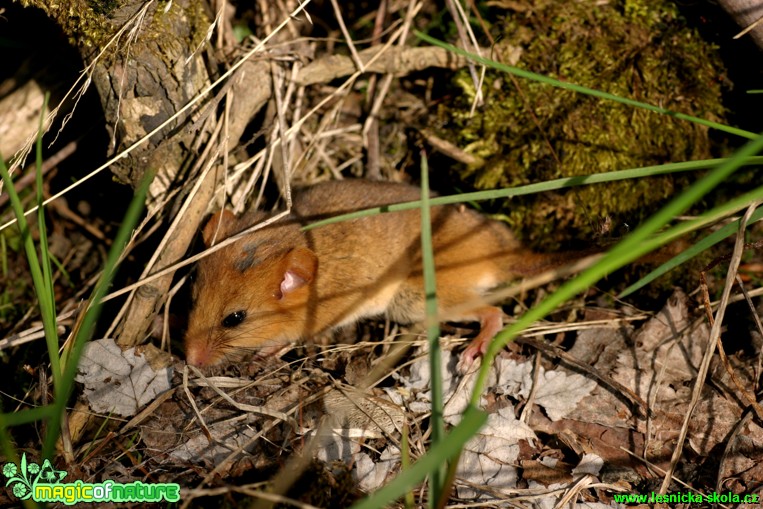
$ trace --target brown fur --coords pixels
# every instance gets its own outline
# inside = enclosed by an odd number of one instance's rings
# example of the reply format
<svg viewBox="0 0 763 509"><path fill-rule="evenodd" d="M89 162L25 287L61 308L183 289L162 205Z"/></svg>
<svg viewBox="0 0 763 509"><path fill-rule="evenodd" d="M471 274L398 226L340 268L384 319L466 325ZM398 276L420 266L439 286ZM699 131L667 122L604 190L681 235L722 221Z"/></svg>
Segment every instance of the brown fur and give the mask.
<svg viewBox="0 0 763 509"><path fill-rule="evenodd" d="M187 362L199 366L216 364L240 348L259 348L266 352L285 344L371 316L384 315L397 322L410 323L424 319L424 298L420 243L420 210L389 213L343 222L303 232L299 227L325 217L376 206L420 199L420 189L403 184L354 180L320 183L295 195L291 216L282 221L260 230L203 259L198 265L198 278L194 290L195 302L185 339ZM548 267L548 257L523 249L506 226L467 209L443 206L432 207L432 232L435 257L438 305L445 317L448 309L480 299L496 286L518 276L534 274ZM484 305L448 319L480 322L483 330L464 355L467 362L484 351L501 324L501 309ZM221 240L265 218L262 213L246 214L238 220L228 211L220 211L207 223L202 234L206 244ZM224 321L241 310L247 314L240 324L224 326Z"/></svg>

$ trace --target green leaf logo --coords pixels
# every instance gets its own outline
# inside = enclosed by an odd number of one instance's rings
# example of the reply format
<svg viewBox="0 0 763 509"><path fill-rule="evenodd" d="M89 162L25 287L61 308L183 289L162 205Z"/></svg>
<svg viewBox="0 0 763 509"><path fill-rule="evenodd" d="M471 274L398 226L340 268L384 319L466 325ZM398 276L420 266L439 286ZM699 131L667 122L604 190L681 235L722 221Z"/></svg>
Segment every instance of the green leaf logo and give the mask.
<svg viewBox="0 0 763 509"><path fill-rule="evenodd" d="M58 471L53 468L49 460L45 460L42 466L36 463L32 462L27 463L26 455L24 452L19 466L9 461L2 466L2 474L7 478L6 487L10 487L14 496L22 500L29 499L32 495L34 487L37 483L55 484L63 480L67 476L67 471Z"/></svg>
<svg viewBox="0 0 763 509"><path fill-rule="evenodd" d="M40 466L35 463L27 464L25 452L22 456L20 468L15 464L10 462L3 464L3 475L8 478L6 483L6 487L10 486L14 496L22 500L30 499L32 492L32 482L30 482L28 467L32 465L38 469Z"/></svg>

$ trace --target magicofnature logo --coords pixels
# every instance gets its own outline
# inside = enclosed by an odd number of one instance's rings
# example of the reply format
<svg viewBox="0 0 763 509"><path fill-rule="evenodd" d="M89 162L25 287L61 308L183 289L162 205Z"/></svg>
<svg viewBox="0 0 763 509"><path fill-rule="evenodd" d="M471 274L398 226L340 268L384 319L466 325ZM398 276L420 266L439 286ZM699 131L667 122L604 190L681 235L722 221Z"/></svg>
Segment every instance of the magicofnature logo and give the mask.
<svg viewBox="0 0 763 509"><path fill-rule="evenodd" d="M24 452L19 465L11 462L3 464L3 475L7 478L6 487L10 488L14 496L22 500L32 499L38 502L63 503L67 505L91 502L117 502L121 503L142 502L176 502L180 500L178 483L146 483L139 481L128 483L119 483L109 480L99 483L86 483L80 480L70 483L62 483L68 472L53 469L52 464L46 459L41 466L33 462L28 463Z"/></svg>
<svg viewBox="0 0 763 509"><path fill-rule="evenodd" d="M33 462L27 463L25 452L21 460L20 465L10 462L3 464L3 475L7 478L6 487L10 487L14 496L22 500L30 499L34 492L34 487L40 482L48 484L54 484L63 480L68 475L66 471L54 470L49 460L44 461L42 466Z"/></svg>

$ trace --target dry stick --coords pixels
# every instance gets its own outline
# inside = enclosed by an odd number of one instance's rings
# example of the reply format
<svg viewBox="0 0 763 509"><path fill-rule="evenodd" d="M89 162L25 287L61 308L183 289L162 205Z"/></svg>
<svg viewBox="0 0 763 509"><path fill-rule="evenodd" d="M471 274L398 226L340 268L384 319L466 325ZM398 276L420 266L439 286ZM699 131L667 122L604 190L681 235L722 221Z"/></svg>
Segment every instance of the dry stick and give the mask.
<svg viewBox="0 0 763 509"><path fill-rule="evenodd" d="M428 144L435 150L443 154L456 161L474 168L482 168L485 164L485 160L478 156L467 152L463 149L455 144L439 137L431 129L423 128L418 130Z"/></svg>
<svg viewBox="0 0 763 509"><path fill-rule="evenodd" d="M660 494L665 494L670 484L671 479L682 453L684 443L688 432L689 422L699 400L713 355L720 336L720 331L731 291L744 247L744 234L748 220L757 207L759 203L755 201L748 209L741 220L732 258L730 262L722 295L721 303L712 326L709 340L697 375L697 379L693 388L691 400L671 460L670 466L666 472L660 490Z"/></svg>
<svg viewBox="0 0 763 509"><path fill-rule="evenodd" d="M381 180L380 148L379 129L378 119L369 113L364 124L364 135L362 143L366 150L367 155L364 174L365 178L372 180ZM385 75L382 79L382 89L386 83L387 89L391 79ZM371 76L369 80L369 84L378 80L375 76Z"/></svg>
<svg viewBox="0 0 763 509"><path fill-rule="evenodd" d="M746 295L750 297L757 297L763 295L763 287L762 287L746 292ZM733 303L741 301L745 299L745 295L737 295L729 299L729 303ZM714 301L710 303L714 308L718 306L719 301Z"/></svg>
<svg viewBox="0 0 763 509"><path fill-rule="evenodd" d="M362 132L365 138L374 122L378 126L377 118L383 102L389 90L392 80L394 77L394 73L386 73L381 85L374 98L374 102L370 111ZM412 23L414 15L421 7L420 3L411 2L402 25L402 33L398 42L398 46L402 52L404 48L410 27Z"/></svg>
<svg viewBox="0 0 763 509"><path fill-rule="evenodd" d="M742 440L749 440L750 431L748 427L754 416L754 412L747 410L735 424L735 426L727 436L725 442L725 446L719 462L719 466L716 479L716 492L721 493L723 481L735 480L734 476L728 477L724 477L724 465L729 461L737 461L743 453L740 449L737 441L742 434Z"/></svg>
<svg viewBox="0 0 763 509"><path fill-rule="evenodd" d="M267 155L262 178L262 183L260 187L259 192L252 207L256 210L260 208L260 204L263 198L266 184L268 181L273 163L273 160L276 148L280 145L278 142L283 139L278 134L278 130L274 128L270 130L271 139L265 149ZM290 208L287 207L286 211L290 213ZM273 84L274 87L278 85Z"/></svg>
<svg viewBox="0 0 763 509"><path fill-rule="evenodd" d="M282 99L276 94L276 104L279 109L278 100L282 105L287 104L291 105L293 102L298 100L297 85L293 79L296 75L301 64L300 62L295 60L292 64L289 77L286 80L286 90ZM290 183L296 168L293 160L296 140L296 136L292 136L283 143L284 149L288 155L288 163L285 167L290 171L283 177ZM285 107L280 107L283 111L283 133L285 137L287 126L286 116L287 112ZM290 185L288 189L289 195L287 198L287 203L291 204L291 188ZM296 108L296 104L291 106L291 112ZM287 74L284 71L284 76Z"/></svg>
<svg viewBox="0 0 763 509"><path fill-rule="evenodd" d="M219 388L196 368L190 365L185 365L192 370L194 374L205 382L206 386L210 388L224 400L234 407L244 412L250 413L254 413L275 418L296 427L296 423L287 414L270 409L262 406L256 406L237 402ZM187 377L185 381L187 387Z"/></svg>
<svg viewBox="0 0 763 509"><path fill-rule="evenodd" d="M465 66L469 60L461 55L456 55L443 48L434 46L394 48L388 50L386 46L374 46L363 50L359 53L365 62L366 72L383 73L406 74L432 67L442 68L455 70ZM349 76L356 72L354 63L350 57L339 55L330 55L318 59L306 65L300 70L295 79L298 85L309 85L326 83L342 77ZM384 56L376 57L380 52L385 52ZM393 35L391 40L396 40L398 35Z"/></svg>
<svg viewBox="0 0 763 509"><path fill-rule="evenodd" d="M162 331L160 345L160 349L171 354L171 345L169 336L170 332L170 312L172 300L185 284L189 277L189 275L184 275L168 292L164 306L164 310L162 324Z"/></svg>
<svg viewBox="0 0 763 509"><path fill-rule="evenodd" d="M372 180L381 180L380 155L379 124L373 108L374 100L379 92L377 92L378 78L375 73L369 76L365 100L366 103L364 109L367 115L363 132L363 138L362 142L367 154L366 163L365 176ZM378 46L381 42L384 21L387 15L387 0L380 0L374 18L374 24L371 36L371 47ZM369 100L372 104L372 108L368 108ZM400 37L403 43L406 37ZM409 8L413 6L413 2L409 4ZM386 90L381 94L386 96Z"/></svg>
<svg viewBox="0 0 763 509"><path fill-rule="evenodd" d="M132 428L136 427L151 416L155 414L155 412L160 406L174 395L179 386L175 386L159 395L142 410L129 421L123 425L118 434L123 435ZM85 460L83 463L87 463Z"/></svg>
<svg viewBox="0 0 763 509"><path fill-rule="evenodd" d="M334 12L336 18L350 50L353 59L359 72L363 73L365 70L363 63L360 58L350 35L344 22L337 0L331 0L331 2Z"/></svg>
<svg viewBox="0 0 763 509"><path fill-rule="evenodd" d="M471 42L476 53L481 56L480 50L465 14L459 2L461 1L447 0L446 5L455 23L459 37L464 48L469 48ZM469 61L468 66L475 88L475 99L472 108L478 104L483 105L483 98L481 90L481 85L482 79L477 73L474 62ZM466 23L463 22L466 18ZM484 73L484 66L482 66L483 70ZM473 108L471 113L473 115Z"/></svg>
<svg viewBox="0 0 763 509"><path fill-rule="evenodd" d="M537 349L534 357L532 383L530 392L526 399L525 406L517 419L523 423L527 424L532 412L532 408L535 401L535 396L539 387L539 379L541 367L541 350Z"/></svg>
<svg viewBox="0 0 763 509"><path fill-rule="evenodd" d="M193 202L197 195L204 185L206 202L211 194L210 190L214 187L214 183L208 183L209 175L219 155L219 146L216 146L215 151L209 159L206 166L201 172L165 235L143 271L140 277L144 277L154 270L156 265L172 264L184 255L177 252L180 247L184 253L195 232L186 231L180 236L178 232L188 220L187 213L198 214L199 219L203 212L199 207L207 208L205 203ZM171 281L158 282L158 287L154 287L155 291L140 294L136 291L130 293L123 306L132 318L123 323L118 343L121 347L134 346L141 341L140 335L144 332L149 319L156 309L156 302L161 298L160 289L165 292ZM151 287L141 287L147 290ZM182 242L186 246L179 246ZM165 259L170 256L170 260Z"/></svg>
<svg viewBox="0 0 763 509"><path fill-rule="evenodd" d="M198 212L198 207L206 207L206 203L192 202L204 183L208 173L218 156L220 148L212 142L218 137L223 124L218 122L211 135L207 144L191 170L191 174L195 173L205 160L209 159L206 166L202 170L183 204L162 240L144 269L140 277L145 277L161 259L176 230L189 209L195 213ZM107 332L107 336L113 334L120 322L125 323L122 318L129 314L133 316L137 312L133 303L136 301L136 292L132 291L128 296L112 322ZM144 307L153 307L155 300L159 295L141 297ZM126 333L127 337L142 333L123 329L122 333ZM134 236L123 251L123 254L129 251ZM205 188L204 201L208 200L207 195L212 195ZM159 203L155 209L158 213L164 205ZM209 154L214 147L216 150L215 155L210 158ZM142 230L146 222L144 221L135 232ZM153 298L154 302L150 302Z"/></svg>
<svg viewBox="0 0 763 509"><path fill-rule="evenodd" d="M225 48L225 41L226 35L228 35L223 17L227 4L227 0L219 0L219 2L213 2L213 6L219 3L219 8L215 20L213 24L216 28L215 34L216 36L215 46L218 51Z"/></svg>
<svg viewBox="0 0 763 509"><path fill-rule="evenodd" d="M325 148L332 140L324 134L330 132L336 132L337 128L332 130L328 129L329 124L334 123L339 114L342 107L342 102L339 99L320 120L317 128L312 132L306 132L302 129L299 130L308 141L307 145L294 165L299 167L305 160L310 161L317 158L324 161L337 180L343 178L335 166L333 161L326 152Z"/></svg>
<svg viewBox="0 0 763 509"><path fill-rule="evenodd" d="M310 0L304 0L291 14L288 18L284 20L258 44L248 52L235 64L216 80L201 91L184 106L147 134L78 181L72 184L43 202L44 206L82 184L110 166L115 162L125 157L182 115L218 86L255 54L261 51L267 42L279 32L289 21L303 10ZM16 218L0 226L0 231L16 223ZM37 210L39 206L35 206L24 213L25 217Z"/></svg>
<svg viewBox="0 0 763 509"><path fill-rule="evenodd" d="M371 40L370 42L371 46L376 46L381 42L381 38L383 34L383 26L384 20L387 15L387 0L380 0L379 5L376 11L374 18L374 27L371 36ZM410 9L410 3L409 6Z"/></svg>
<svg viewBox="0 0 763 509"><path fill-rule="evenodd" d="M516 339L515 343L529 345L551 357L559 359L590 375L607 386L618 391L632 403L634 407L640 410L642 416L649 416L649 408L646 402L632 390L596 369L587 363L582 362L559 348L540 341L523 336Z"/></svg>
<svg viewBox="0 0 763 509"><path fill-rule="evenodd" d="M113 35L101 50L85 68L77 79L63 97L56 108L52 109L45 119L44 123L43 134L47 132L62 105L74 93L79 97L75 102L75 106L64 118L59 133L62 131L69 119L73 114L80 97L83 95L91 83L92 76L96 65L104 55L107 49L118 40L131 24L141 17L141 13L148 9L154 0L149 1L122 26L117 33ZM36 141L38 135L37 131L29 136L25 145L14 156L14 161L9 170L12 174L15 168L22 164L30 152L32 147ZM85 82L76 93L75 89L83 78ZM4 229L15 222L15 220L1 227L0 231ZM27 215L37 209L35 208L24 214ZM0 191L2 191L2 183L0 183Z"/></svg>
<svg viewBox="0 0 763 509"><path fill-rule="evenodd" d="M12 334L6 338L0 339L0 351L9 348L19 346L28 342L44 338L45 334L41 324L40 326L35 326L20 332ZM69 318L77 311L76 309L57 316L57 323ZM63 326L59 325L57 330L59 335L61 335L65 332L65 328Z"/></svg>
<svg viewBox="0 0 763 509"><path fill-rule="evenodd" d="M295 60L292 65L292 72L289 78L289 87L294 86L295 89L294 96L295 94L294 105L290 115L292 120L300 118L302 111L306 87L298 84L296 79L302 67L303 67L301 61ZM296 153L297 147L297 136L293 136L289 141L289 149L290 153Z"/></svg>
<svg viewBox="0 0 763 509"><path fill-rule="evenodd" d="M271 62L271 66L273 89L273 94L275 98L277 117L278 131L280 139L286 140L287 124L286 120L284 98L281 93L281 88L284 82L283 70L275 62ZM281 191L285 198L287 210L292 208L292 195L290 181L290 175L292 167L292 162L290 154L287 148L287 143L280 143L281 154ZM263 184L262 188L266 187Z"/></svg>
<svg viewBox="0 0 763 509"><path fill-rule="evenodd" d="M232 104L232 99L231 94L226 94L223 112L223 145L222 156L223 154L222 168L225 169L229 168L229 151L230 129L230 120ZM213 189L209 202L211 203L215 200L216 190ZM227 171L223 171L223 184L227 183ZM215 182L219 181L216 177Z"/></svg>
<svg viewBox="0 0 763 509"><path fill-rule="evenodd" d="M200 40L197 45L186 58L183 65L189 65L191 62L213 38L215 31L218 35L216 48L219 52L221 48L220 44L222 39L221 35L222 30L216 30L222 18L224 11L225 2L221 2L221 5L208 27L205 37ZM210 7L214 7L211 4Z"/></svg>
<svg viewBox="0 0 763 509"><path fill-rule="evenodd" d="M758 331L763 339L763 325L752 301L749 293L746 289L739 275L737 275L737 282L750 308L751 314L754 319ZM761 348L758 355L758 359L756 367L754 371L754 382L753 393L758 393L758 386L761 370L761 366L763 363L763 348Z"/></svg>
<svg viewBox="0 0 763 509"><path fill-rule="evenodd" d="M763 22L763 16L761 16L737 34L733 36L734 41L735 40L740 38L746 34L751 31L756 27L762 22Z"/></svg>
<svg viewBox="0 0 763 509"><path fill-rule="evenodd" d="M112 439L116 437L116 433L112 431L109 431L106 436L101 439L97 446L92 449L86 456L78 462L82 465L86 465L94 458L96 454L99 454L104 447L109 444ZM82 445L88 446L93 445L92 441Z"/></svg>
<svg viewBox="0 0 763 509"><path fill-rule="evenodd" d="M183 375L182 386L183 390L197 420L200 428L210 444L215 442L202 416L188 387L188 372L190 367L187 363L184 367L182 374Z"/></svg>
<svg viewBox="0 0 763 509"><path fill-rule="evenodd" d="M719 334L717 345L720 358L724 367L742 396L754 410L759 419L763 420L763 410L756 400L753 392L752 394L743 387L729 361ZM705 274L725 257L721 257L714 260L700 272L700 283L703 299L704 306L710 325L714 324L710 303L708 287ZM753 248L758 248L763 246L763 240L750 244L748 243L744 244L744 249ZM737 274L735 278L745 292L741 280ZM757 314L753 308L753 314L757 319Z"/></svg>
<svg viewBox="0 0 763 509"><path fill-rule="evenodd" d="M592 483L593 476L589 474L586 474L565 489L565 493L558 501L554 507L554 509L560 509L568 506L568 503L582 491L588 488Z"/></svg>
<svg viewBox="0 0 763 509"><path fill-rule="evenodd" d="M251 233L275 222L288 214L290 210L286 210L267 220L251 227L234 236L230 237L194 256L174 264L131 285L111 293L103 298L101 302L105 302L162 277L167 274L174 272L178 269L191 264L247 236ZM317 112L337 94L351 86L360 75L359 71L355 72L334 92L322 100L286 131L289 137L298 132L307 119ZM370 65L384 54L384 51L390 47L400 34L402 30L398 30L393 38L377 53L366 64ZM272 144L273 148L284 141L280 136ZM264 156L264 149L249 161L252 162L255 158ZM60 196L63 191L50 199ZM127 150L133 150L132 146Z"/></svg>
<svg viewBox="0 0 763 509"><path fill-rule="evenodd" d="M481 56L480 49L469 19L460 1L447 0L447 4L456 22L460 36L462 31L461 25L469 38L475 53ZM473 116L477 106L482 106L484 102L481 89L483 85L486 72L486 67L482 64L478 79L474 79L476 72L475 68L470 66L470 71L473 77L476 90L475 98L472 102L470 109L470 117ZM453 7L458 13L458 17L453 12ZM465 48L468 47L464 40Z"/></svg>
<svg viewBox="0 0 763 509"><path fill-rule="evenodd" d="M55 202L50 205L50 208L63 218L75 224L97 239L107 246L111 246L112 241L100 230L95 226L91 224L85 219L70 209L62 200L61 202ZM49 193L44 193L49 196Z"/></svg>
<svg viewBox="0 0 763 509"><path fill-rule="evenodd" d="M251 195L256 184L263 172L263 170L266 160L264 157L258 157L249 178L244 187L242 192L238 194L239 200L234 196L231 197L231 201L233 206L233 212L237 215L243 212L246 207L246 197ZM226 171L225 176L226 180L235 178L232 174L229 178Z"/></svg>

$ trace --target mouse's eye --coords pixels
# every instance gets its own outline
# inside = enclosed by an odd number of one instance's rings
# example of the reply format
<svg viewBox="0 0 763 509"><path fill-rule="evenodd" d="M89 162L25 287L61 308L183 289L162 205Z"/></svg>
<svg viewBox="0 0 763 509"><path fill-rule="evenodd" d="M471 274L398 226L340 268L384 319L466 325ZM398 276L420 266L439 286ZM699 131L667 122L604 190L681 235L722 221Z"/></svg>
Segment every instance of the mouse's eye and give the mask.
<svg viewBox="0 0 763 509"><path fill-rule="evenodd" d="M236 327L242 323L246 317L246 311L241 310L228 314L222 321L222 326L228 328Z"/></svg>

